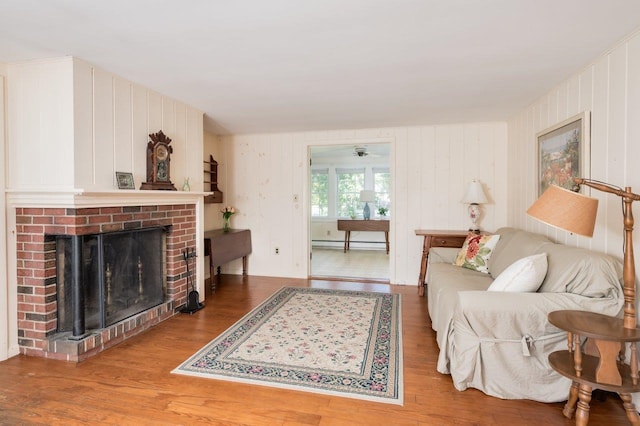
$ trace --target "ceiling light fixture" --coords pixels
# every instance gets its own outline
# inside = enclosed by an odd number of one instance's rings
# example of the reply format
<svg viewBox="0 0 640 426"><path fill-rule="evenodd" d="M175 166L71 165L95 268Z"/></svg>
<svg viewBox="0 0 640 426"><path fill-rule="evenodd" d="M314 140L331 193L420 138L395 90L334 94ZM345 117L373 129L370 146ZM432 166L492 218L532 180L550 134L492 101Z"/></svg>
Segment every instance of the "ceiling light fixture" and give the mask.
<svg viewBox="0 0 640 426"><path fill-rule="evenodd" d="M354 147L354 152L353 154L354 156L363 157L368 155L368 153L365 147L356 147L358 146Z"/></svg>

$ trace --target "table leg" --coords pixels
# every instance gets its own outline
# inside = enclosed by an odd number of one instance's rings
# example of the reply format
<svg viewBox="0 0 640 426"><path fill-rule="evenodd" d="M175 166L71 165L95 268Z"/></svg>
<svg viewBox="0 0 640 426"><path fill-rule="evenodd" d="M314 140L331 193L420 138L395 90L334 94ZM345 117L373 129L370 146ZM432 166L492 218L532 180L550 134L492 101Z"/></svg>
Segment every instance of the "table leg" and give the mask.
<svg viewBox="0 0 640 426"><path fill-rule="evenodd" d="M580 346L580 336L576 334L577 335L573 335L574 342L573 345L574 351L573 355L574 361L574 366L575 372L577 377L581 377L582 367L582 352Z"/></svg>
<svg viewBox="0 0 640 426"><path fill-rule="evenodd" d="M211 255L211 239L209 238L205 238L204 241L204 246L205 256L209 256L209 271L211 287L212 294L215 290L215 269L213 263L213 259Z"/></svg>
<svg viewBox="0 0 640 426"><path fill-rule="evenodd" d="M419 296L424 296L425 290L425 278L426 274L428 257L429 253L429 247L431 243L431 236L425 236L424 238L422 255L420 272L419 276L418 285Z"/></svg>
<svg viewBox="0 0 640 426"><path fill-rule="evenodd" d="M638 365L637 342L632 342L631 345L630 366L631 370L632 384L637 385L639 377ZM624 348L624 345L621 346Z"/></svg>
<svg viewBox="0 0 640 426"><path fill-rule="evenodd" d="M221 267L219 266L215 267L212 263L211 268L210 276L211 280L211 290L213 294L215 291L217 281L220 280L221 272Z"/></svg>
<svg viewBox="0 0 640 426"><path fill-rule="evenodd" d="M348 240L349 232L350 231L346 230L344 236L345 240L344 241L344 248L343 252L346 253L348 245Z"/></svg>
<svg viewBox="0 0 640 426"><path fill-rule="evenodd" d="M352 231L348 230L350 231L346 231L346 251L349 251L350 249L350 232Z"/></svg>
<svg viewBox="0 0 640 426"><path fill-rule="evenodd" d="M389 252L389 247L390 249L389 240L389 235L388 231L385 231L385 235L386 249L386 253L388 256Z"/></svg>
<svg viewBox="0 0 640 426"><path fill-rule="evenodd" d="M211 293L215 292L215 278L216 280L215 274L215 270L214 266L210 263L209 267L210 271L209 270L210 280Z"/></svg>
<svg viewBox="0 0 640 426"><path fill-rule="evenodd" d="M623 405L628 419L632 425L640 425L640 417L637 412L635 406L632 402L630 394L626 393L619 393L620 396L623 402Z"/></svg>
<svg viewBox="0 0 640 426"><path fill-rule="evenodd" d="M563 409L562 413L566 418L571 419L575 413L575 409L576 403L578 399L579 383L574 381L571 386L568 400Z"/></svg>
<svg viewBox="0 0 640 426"><path fill-rule="evenodd" d="M580 384L579 389L579 400L577 404L576 421L576 426L587 426L589 419L589 413L590 409L589 405L591 398L592 388L589 386L584 384Z"/></svg>

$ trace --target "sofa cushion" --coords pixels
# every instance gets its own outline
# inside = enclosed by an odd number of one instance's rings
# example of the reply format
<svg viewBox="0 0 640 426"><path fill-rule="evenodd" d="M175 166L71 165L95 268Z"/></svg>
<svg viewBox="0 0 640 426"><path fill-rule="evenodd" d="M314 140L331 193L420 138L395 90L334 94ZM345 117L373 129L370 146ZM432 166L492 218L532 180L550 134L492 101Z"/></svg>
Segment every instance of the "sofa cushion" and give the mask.
<svg viewBox="0 0 640 426"><path fill-rule="evenodd" d="M448 263L437 263L429 265L429 279L427 289L428 295L427 299L428 305L428 311L432 321L432 327L436 330L441 328L439 324L440 314L444 312L444 318L445 322L449 321L453 314L453 310L457 301L457 293L460 291L483 291L487 289L493 280L489 275L468 269L459 267L454 264Z"/></svg>
<svg viewBox="0 0 640 426"><path fill-rule="evenodd" d="M515 262L502 272L493 282L487 290L492 291L527 292L536 292L541 285L547 272L547 257L546 253L542 253L526 257Z"/></svg>
<svg viewBox="0 0 640 426"><path fill-rule="evenodd" d="M622 274L621 263L608 255L590 250L558 244L549 244L544 247L544 251L548 254L548 271L539 292L571 293L592 298L613 298L622 297L622 289L620 281Z"/></svg>
<svg viewBox="0 0 640 426"><path fill-rule="evenodd" d="M547 244L554 244L545 236L513 228L499 228L495 233L501 236L489 261L488 269L490 273L494 278L498 276L511 265L518 260L531 255L541 253L545 251L542 247Z"/></svg>
<svg viewBox="0 0 640 426"><path fill-rule="evenodd" d="M496 234L492 235L480 235L473 233L469 233L456 259L455 264L462 267L478 271L478 272L489 273L488 266L488 261L495 247L499 240L500 236Z"/></svg>

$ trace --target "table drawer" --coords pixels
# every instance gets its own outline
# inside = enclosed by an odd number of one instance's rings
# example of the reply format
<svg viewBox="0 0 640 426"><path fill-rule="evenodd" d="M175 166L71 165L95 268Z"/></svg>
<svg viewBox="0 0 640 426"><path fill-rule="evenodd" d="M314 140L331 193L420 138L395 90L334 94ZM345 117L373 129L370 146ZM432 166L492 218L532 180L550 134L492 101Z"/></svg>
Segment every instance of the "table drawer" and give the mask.
<svg viewBox="0 0 640 426"><path fill-rule="evenodd" d="M466 236L450 236L444 237L438 236L434 236L431 241L431 247L447 247L458 248L463 246Z"/></svg>

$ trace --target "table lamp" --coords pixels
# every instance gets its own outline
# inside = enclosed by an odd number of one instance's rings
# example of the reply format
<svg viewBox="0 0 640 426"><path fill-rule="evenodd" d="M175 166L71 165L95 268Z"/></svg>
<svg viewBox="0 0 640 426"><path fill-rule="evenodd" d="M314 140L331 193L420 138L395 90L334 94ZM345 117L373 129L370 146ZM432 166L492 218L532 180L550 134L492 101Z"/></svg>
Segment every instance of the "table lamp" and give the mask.
<svg viewBox="0 0 640 426"><path fill-rule="evenodd" d="M623 264L623 290L625 299L623 325L626 329L635 329L637 325L636 321L635 298L635 265L632 238L634 222L631 203L640 199L640 195L631 192L630 186L624 189L605 183L590 179L580 178L573 178L576 185L575 191L570 191L554 185L550 186L531 207L527 210L527 214L544 223L573 233L589 237L593 235L597 210L598 200L578 193L581 184L608 193L622 197L622 204L624 235Z"/></svg>
<svg viewBox="0 0 640 426"><path fill-rule="evenodd" d="M468 211L470 219L472 224L468 231L479 232L479 228L477 224L481 212L479 204L487 203L488 201L482 187L482 184L476 180L472 180L467 187L467 191L464 197L461 201L462 203L469 204Z"/></svg>
<svg viewBox="0 0 640 426"><path fill-rule="evenodd" d="M375 200L375 191L371 190L364 190L360 191L360 201L365 203L363 210L363 216L364 220L369 220L370 218L370 208L368 204L368 202L374 202Z"/></svg>

